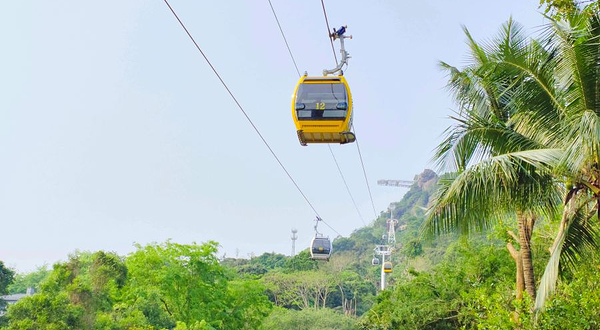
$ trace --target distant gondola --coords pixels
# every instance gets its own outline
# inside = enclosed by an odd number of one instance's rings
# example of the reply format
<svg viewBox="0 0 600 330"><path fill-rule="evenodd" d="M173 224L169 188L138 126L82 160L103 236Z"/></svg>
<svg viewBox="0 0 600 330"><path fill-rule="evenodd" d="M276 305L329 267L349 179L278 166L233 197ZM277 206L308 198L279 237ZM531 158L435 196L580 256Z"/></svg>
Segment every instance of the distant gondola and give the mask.
<svg viewBox="0 0 600 330"><path fill-rule="evenodd" d="M392 263L390 262L385 262L383 266L384 273L391 273L392 271Z"/></svg>
<svg viewBox="0 0 600 330"><path fill-rule="evenodd" d="M331 254L332 249L332 245L330 239L321 235L316 235L312 240L310 246L311 259L316 260L325 261L329 261Z"/></svg>

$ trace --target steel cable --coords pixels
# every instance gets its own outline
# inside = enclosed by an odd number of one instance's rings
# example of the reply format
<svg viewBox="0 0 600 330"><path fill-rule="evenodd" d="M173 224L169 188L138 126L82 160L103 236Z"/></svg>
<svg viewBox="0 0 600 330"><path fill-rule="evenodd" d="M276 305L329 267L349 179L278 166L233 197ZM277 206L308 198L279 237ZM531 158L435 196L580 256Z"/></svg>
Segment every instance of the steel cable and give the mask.
<svg viewBox="0 0 600 330"><path fill-rule="evenodd" d="M361 214L353 196L350 190L346 180L334 154L330 145L328 143L328 147L331 154L341 177L348 193L357 212L362 223L366 226L364 219ZM299 71L295 60L284 33L280 24L277 16L273 6L272 5L271 0L268 0L275 19L277 23L282 36L289 52L291 58L294 64L299 77L301 77L300 71ZM329 226L325 221L321 220L325 224Z"/></svg>
<svg viewBox="0 0 600 330"><path fill-rule="evenodd" d="M186 27L167 0L163 0L179 23L193 43L224 87L255 131L283 170L307 203L317 216L321 217L318 212L296 182L280 160L249 116L234 95L217 71L200 47ZM339 234L338 232L334 230L335 232Z"/></svg>

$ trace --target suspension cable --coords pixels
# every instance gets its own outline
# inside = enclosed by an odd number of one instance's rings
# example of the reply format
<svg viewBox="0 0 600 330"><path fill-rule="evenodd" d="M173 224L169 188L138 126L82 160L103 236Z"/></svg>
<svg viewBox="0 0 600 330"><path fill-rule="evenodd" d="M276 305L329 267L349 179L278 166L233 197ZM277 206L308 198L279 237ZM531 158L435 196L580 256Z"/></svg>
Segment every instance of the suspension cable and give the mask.
<svg viewBox="0 0 600 330"><path fill-rule="evenodd" d="M331 147L328 143L327 145L335 163L346 189L357 212L358 215L362 223L366 226L364 219L350 190L344 175L339 165ZM282 36L288 49L291 58L296 68L299 77L301 77L300 71L299 71L294 58L292 51L291 51L284 33L282 29L278 19L275 11L271 3L271 0L268 0L269 3L274 16L277 22ZM327 225L322 219L320 221L324 222Z"/></svg>
<svg viewBox="0 0 600 330"><path fill-rule="evenodd" d="M268 0L269 3L274 16L280 31L285 43L289 53L294 65L299 77L301 76L301 75L296 62L289 45L277 16L275 11L271 2L271 0Z"/></svg>
<svg viewBox="0 0 600 330"><path fill-rule="evenodd" d="M375 218L377 220L377 214L372 195L364 164L358 141L358 138L356 138L356 144L361 164L364 176L368 191L373 210ZM331 36L330 30L330 26L328 22L328 19L324 3L324 0L321 0L322 7L328 32L328 36L330 40L334 56L337 64L337 58L333 44L333 40ZM355 128L352 126L353 130Z"/></svg>
<svg viewBox="0 0 600 330"><path fill-rule="evenodd" d="M163 0L179 23L200 53L229 94L250 124L283 170L316 215L320 217L315 208L304 193L288 171L273 150L249 116L219 74L186 27L169 3L168 0Z"/></svg>
<svg viewBox="0 0 600 330"><path fill-rule="evenodd" d="M365 180L366 185L368 190L372 206L375 218L376 220L377 218L377 214L372 195L367 175L363 160L362 155L359 144L358 139L355 140L358 152L359 157L361 164ZM353 125L352 127L355 132L355 129Z"/></svg>
<svg viewBox="0 0 600 330"><path fill-rule="evenodd" d="M330 32L331 28L329 24L327 15L325 7L324 0L321 0L322 8L326 24L328 36L330 41L332 50L336 65L338 64L337 56L336 56L334 44L333 43L333 39Z"/></svg>
<svg viewBox="0 0 600 330"><path fill-rule="evenodd" d="M344 235L342 235L336 230L326 222L325 221L321 219L320 221L322 222L333 231L339 236L341 237Z"/></svg>
<svg viewBox="0 0 600 330"><path fill-rule="evenodd" d="M351 192L342 171L330 145L328 143L328 147L331 154L336 165L340 175L342 179L348 193L357 212L364 226L365 225L366 227L366 224L363 217Z"/></svg>

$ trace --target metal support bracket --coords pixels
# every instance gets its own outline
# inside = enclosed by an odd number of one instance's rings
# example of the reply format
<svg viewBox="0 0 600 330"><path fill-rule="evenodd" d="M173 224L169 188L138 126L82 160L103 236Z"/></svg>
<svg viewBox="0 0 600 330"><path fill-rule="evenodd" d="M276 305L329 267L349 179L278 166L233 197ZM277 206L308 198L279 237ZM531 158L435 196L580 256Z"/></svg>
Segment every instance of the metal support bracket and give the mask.
<svg viewBox="0 0 600 330"><path fill-rule="evenodd" d="M319 233L318 229L318 225L321 220L322 222L322 219L321 218L317 216L315 220L316 222L314 228L316 237L320 237L324 236L320 233Z"/></svg>
<svg viewBox="0 0 600 330"><path fill-rule="evenodd" d="M338 64L334 69L327 70L327 69L323 70L323 75L325 76L339 72L343 75L342 69L344 65L347 65L347 61L350 57L349 53L345 50L344 39L348 38L352 40L352 35L348 36L344 35L346 31L347 26L342 26L339 30L333 29L334 32L329 35L334 40L339 39L340 43L340 52L342 57L340 62Z"/></svg>

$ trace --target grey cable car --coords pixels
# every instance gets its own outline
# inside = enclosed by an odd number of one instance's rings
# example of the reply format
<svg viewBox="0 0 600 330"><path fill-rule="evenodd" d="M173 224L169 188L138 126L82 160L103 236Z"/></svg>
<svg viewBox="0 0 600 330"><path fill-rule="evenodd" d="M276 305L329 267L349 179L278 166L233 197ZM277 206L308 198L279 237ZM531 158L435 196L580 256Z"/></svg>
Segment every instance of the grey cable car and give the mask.
<svg viewBox="0 0 600 330"><path fill-rule="evenodd" d="M317 234L312 240L310 246L311 259L316 260L325 261L329 261L331 254L332 249L332 245L330 239L319 234Z"/></svg>

